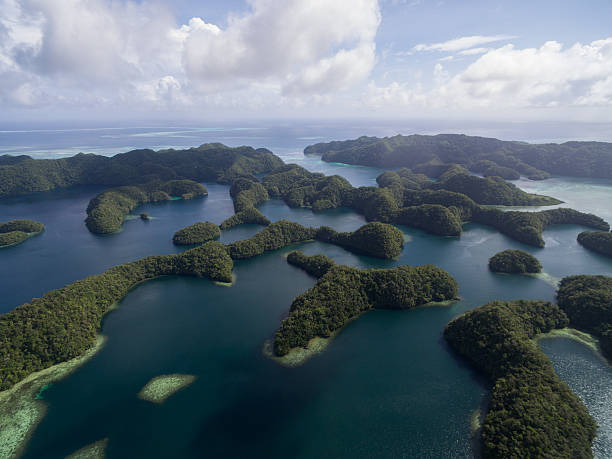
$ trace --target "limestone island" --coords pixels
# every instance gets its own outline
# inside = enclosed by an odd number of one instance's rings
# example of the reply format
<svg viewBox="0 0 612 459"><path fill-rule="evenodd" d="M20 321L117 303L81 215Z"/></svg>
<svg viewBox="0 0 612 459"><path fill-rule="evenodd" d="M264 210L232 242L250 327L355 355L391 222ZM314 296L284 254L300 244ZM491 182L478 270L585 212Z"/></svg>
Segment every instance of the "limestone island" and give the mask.
<svg viewBox="0 0 612 459"><path fill-rule="evenodd" d="M163 183L153 182L145 184L112 188L105 191L93 198L88 204L87 211L86 225L90 232L97 234L108 234L120 231L123 223L129 212L140 205L153 202L171 201L175 198L182 199L191 199L207 195L208 191L203 185L191 180L172 180ZM141 214L140 218L146 221L150 218L147 214Z"/></svg>
<svg viewBox="0 0 612 459"><path fill-rule="evenodd" d="M536 273L540 273L542 270L542 266L536 257L522 250L513 250L509 249L498 253L489 259L489 269L494 272L501 273L519 274Z"/></svg>
<svg viewBox="0 0 612 459"><path fill-rule="evenodd" d="M38 222L30 220L13 220L3 223L0 222L0 248L10 247L21 243L28 239L41 233L45 229L44 225Z"/></svg>
<svg viewBox="0 0 612 459"><path fill-rule="evenodd" d="M578 234L577 240L581 245L590 250L609 257L612 257L612 233L605 231L586 231Z"/></svg>
<svg viewBox="0 0 612 459"><path fill-rule="evenodd" d="M480 433L482 457L592 457L591 445L596 433L597 425L582 402L556 374L551 363L534 341L540 334L567 327L571 321L561 308L549 302L520 300L508 302L495 301L468 312L451 321L444 330L444 337L454 350L490 378L492 386L488 407Z"/></svg>
<svg viewBox="0 0 612 459"><path fill-rule="evenodd" d="M177 231L173 237L173 243L176 245L188 245L201 244L219 238L221 233L219 227L213 223L209 222L199 222Z"/></svg>
<svg viewBox="0 0 612 459"><path fill-rule="evenodd" d="M287 261L319 279L315 286L296 298L290 308L289 316L283 320L274 337L272 351L276 361L291 366L299 365L315 353L321 352L329 340L351 321L356 319L362 314L373 309L409 309L435 302L451 300L457 297L458 285L454 278L445 271L433 265L419 266L400 266L388 269L361 269L337 265L330 259L323 255L307 256L300 252L288 254Z"/></svg>
<svg viewBox="0 0 612 459"><path fill-rule="evenodd" d="M155 403L163 403L166 399L180 390L190 385L195 381L196 377L192 375L176 374L171 374L169 375L162 375L154 378L145 385L138 395L141 399Z"/></svg>

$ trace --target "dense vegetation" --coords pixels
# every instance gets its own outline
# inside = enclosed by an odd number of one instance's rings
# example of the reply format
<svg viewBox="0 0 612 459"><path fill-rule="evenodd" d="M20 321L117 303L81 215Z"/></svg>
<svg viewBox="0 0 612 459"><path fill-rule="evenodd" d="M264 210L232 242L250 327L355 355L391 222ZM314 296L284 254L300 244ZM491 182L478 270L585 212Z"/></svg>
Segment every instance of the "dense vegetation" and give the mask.
<svg viewBox="0 0 612 459"><path fill-rule="evenodd" d="M560 283L557 300L560 308L568 315L572 327L594 334L599 338L601 349L608 358L612 360L612 277L591 275L579 275L564 278Z"/></svg>
<svg viewBox="0 0 612 459"><path fill-rule="evenodd" d="M263 183L270 196L281 198L291 207L311 207L315 211L326 210L344 205L344 197L343 192L353 188L347 180L339 175L329 176L319 173L312 173L297 165L287 165L276 170L264 177Z"/></svg>
<svg viewBox="0 0 612 459"><path fill-rule="evenodd" d="M527 206L543 206L559 204L562 202L554 198L546 196L527 193L500 177L491 177L483 178L472 175L464 168L446 171L440 178L438 182L434 182L430 187L433 189L441 189L464 194L479 204L488 205Z"/></svg>
<svg viewBox="0 0 612 459"><path fill-rule="evenodd" d="M498 253L489 259L489 267L491 271L502 273L538 273L542 271L542 266L536 257L522 250L513 250L509 249Z"/></svg>
<svg viewBox="0 0 612 459"><path fill-rule="evenodd" d="M428 164L433 167L436 163L458 163L469 169L482 167L480 161L487 160L501 167L508 168L535 180L548 178L550 173L569 176L612 178L612 144L600 142L568 142L561 144L530 144L523 142L509 142L496 139L452 134L442 134L433 136L417 135L380 138L372 137L362 137L352 140L316 144L305 148L304 153L321 155L324 161L389 168L407 167L419 172L425 170L417 166Z"/></svg>
<svg viewBox="0 0 612 459"><path fill-rule="evenodd" d="M316 229L308 228L296 223L285 220L281 220L270 225L250 238L232 243L227 246L231 258L235 260L250 258L261 254L265 252L274 250L285 247L289 245L314 239L316 233Z"/></svg>
<svg viewBox="0 0 612 459"><path fill-rule="evenodd" d="M220 237L221 232L218 226L210 222L199 222L177 231L172 238L175 245L187 245L200 244Z"/></svg>
<svg viewBox="0 0 612 459"><path fill-rule="evenodd" d="M460 236L463 222L470 221L492 226L507 235L521 242L540 247L544 246L542 232L545 227L554 224L579 224L602 230L609 228L606 222L598 217L568 209L559 209L537 212L504 211L479 205L464 193L440 189L441 183L458 183L463 180L467 183L472 183L470 176L459 166L447 165L436 183L405 168L393 172L389 171L380 175L377 180L381 187L367 187L353 188L347 181L310 172L296 165L286 165L265 177L262 182L270 196L280 197L290 206L312 205L314 209L327 209L341 206L350 208L365 216L367 220L398 224L416 227L437 235L450 236ZM481 197L486 202L504 202L508 204L539 204L559 202L551 198L526 193L500 179L486 179L472 177L481 183L495 184L495 187L476 185L470 193L476 195L485 189Z"/></svg>
<svg viewBox="0 0 612 459"><path fill-rule="evenodd" d="M567 326L569 321L565 313L554 304L540 301L524 301L506 302L496 301L482 306L455 319L445 327L444 336L452 347L492 380L493 386L488 409L481 431L482 451L484 458L519 457L548 457L563 458L592 457L591 444L596 432L596 425L579 399L556 375L550 362L533 340L536 335Z"/></svg>
<svg viewBox="0 0 612 459"><path fill-rule="evenodd" d="M18 244L24 241L29 238L29 234L22 231L11 231L4 233L0 233L0 248L6 247Z"/></svg>
<svg viewBox="0 0 612 459"><path fill-rule="evenodd" d="M138 283L163 275L178 275L204 277L225 282L231 282L233 263L224 245L218 242L209 242L179 255L153 256L114 267L102 274L89 277L48 293L16 308L0 317L0 390L5 390L31 373L71 359L80 355L93 345L103 317L115 302L119 301Z"/></svg>
<svg viewBox="0 0 612 459"><path fill-rule="evenodd" d="M31 236L39 233L44 230L44 225L38 222L30 220L10 220L12 221L2 223L0 221L0 248L18 244L26 240Z"/></svg>
<svg viewBox="0 0 612 459"><path fill-rule="evenodd" d="M270 220L262 214L255 206L268 200L269 196L265 187L254 177L247 178L242 177L235 180L230 187L230 195L233 199L235 214L220 224L222 231L241 224L258 224L264 226L270 225Z"/></svg>
<svg viewBox="0 0 612 459"><path fill-rule="evenodd" d="M477 223L488 225L520 242L539 247L544 247L545 243L542 237L542 231L548 226L560 224L572 224L590 227L601 230L608 231L611 227L602 219L592 214L588 214L565 208L560 208L537 212L501 211L502 210L480 207L473 214L471 220Z"/></svg>
<svg viewBox="0 0 612 459"><path fill-rule="evenodd" d="M138 185L156 181L187 179L199 182L206 181L215 181L221 183L232 183L236 178L256 174L268 172L283 165L282 160L265 149L255 149L248 147L231 148L218 143L182 150L136 150L110 157L87 154L79 154L74 157L54 160L37 160L22 156L19 161L10 160L0 161L0 198L78 185L99 185L115 187L125 185Z"/></svg>
<svg viewBox="0 0 612 459"><path fill-rule="evenodd" d="M250 238L232 243L228 245L230 256L235 260L249 258L259 255L265 252L285 247L289 245L314 239L341 246L350 250L381 258L392 258L398 256L403 246L403 233L393 226L380 223L373 223L367 224L351 233L339 233L329 227L309 228L296 223L285 220L281 220L271 224Z"/></svg>
<svg viewBox="0 0 612 459"><path fill-rule="evenodd" d="M578 234L577 240L579 243L588 249L607 256L612 257L612 233L608 231L592 232L586 231Z"/></svg>
<svg viewBox="0 0 612 459"><path fill-rule="evenodd" d="M324 255L320 254L309 256L300 251L291 251L287 257L287 262L292 265L298 267L314 277L319 278L328 272L335 264L334 260Z"/></svg>
<svg viewBox="0 0 612 459"><path fill-rule="evenodd" d="M329 227L321 227L317 232L315 236L317 240L334 244L359 253L380 258L389 259L399 256L403 248L404 242L403 234L400 230L393 226L388 224L377 222L373 222L365 225L353 232L337 232Z"/></svg>
<svg viewBox="0 0 612 459"><path fill-rule="evenodd" d="M286 355L293 348L306 346L311 339L317 337L328 337L365 311L375 308L380 309L409 309L432 302L454 299L457 295L458 287L456 281L446 272L432 265L415 267L401 266L389 269L374 269L362 270L346 266L332 266L318 280L314 287L296 298L290 308L290 314L282 323L274 338L274 353L278 356ZM311 269L309 261L303 259L298 263Z"/></svg>
<svg viewBox="0 0 612 459"><path fill-rule="evenodd" d="M205 187L198 183L190 180L172 180L164 183L154 182L138 186L124 186L110 189L94 197L89 203L87 210L86 226L92 233L104 234L116 232L120 230L126 215L136 207L145 203L167 201L177 196L185 200L209 194Z"/></svg>
<svg viewBox="0 0 612 459"><path fill-rule="evenodd" d="M493 161L485 159L483 159L470 164L470 170L477 173L481 173L484 177L488 177L495 176L500 177L506 180L516 180L520 178L520 173L516 170L512 168L499 165Z"/></svg>

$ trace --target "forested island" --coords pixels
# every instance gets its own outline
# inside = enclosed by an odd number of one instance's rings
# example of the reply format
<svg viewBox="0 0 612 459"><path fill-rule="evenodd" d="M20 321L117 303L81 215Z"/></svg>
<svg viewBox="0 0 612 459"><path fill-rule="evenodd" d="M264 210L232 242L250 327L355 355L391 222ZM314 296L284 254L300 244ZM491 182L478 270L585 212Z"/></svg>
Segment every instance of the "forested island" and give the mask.
<svg viewBox="0 0 612 459"><path fill-rule="evenodd" d="M577 241L583 246L588 249L606 256L612 257L612 233L608 231L602 231L594 232L586 231L580 233L577 238Z"/></svg>
<svg viewBox="0 0 612 459"><path fill-rule="evenodd" d="M438 302L456 299L458 292L458 285L454 278L445 271L432 265L420 266L403 266L387 269L359 269L346 266L338 266L330 259L322 255L308 257L301 253L292 253L288 258L288 262L303 269L310 274L319 277L315 286L296 298L290 308L289 316L284 319L274 337L273 349L276 356L285 356L293 349L306 347L311 339L318 337L327 338L361 314L371 309L408 309L434 302Z"/></svg>
<svg viewBox="0 0 612 459"><path fill-rule="evenodd" d="M58 159L33 159L27 156L11 157L11 161L0 161L0 198L80 185L98 185L111 187L140 185L156 181L163 182L186 179L201 182L229 183L237 177L265 173L283 165L283 161L268 150L245 147L231 148L219 143L212 143L184 150L135 150L110 157L81 153L73 157Z"/></svg>
<svg viewBox="0 0 612 459"><path fill-rule="evenodd" d="M364 136L354 140L336 141L308 146L304 151L305 154L321 155L324 161L388 168L408 167L418 172L435 169L439 165L457 163L473 171L515 179L517 174L536 180L549 178L551 174L580 177L612 178L612 143L598 142L567 142L560 144L530 144L525 142L503 141L497 139L456 134L440 134L431 136L423 135L396 136L381 138Z"/></svg>
<svg viewBox="0 0 612 459"><path fill-rule="evenodd" d="M599 340L599 344L604 355L612 362L612 277L597 275L579 275L567 277L561 280L557 296L558 305L567 315L570 321L570 326L585 332L595 335Z"/></svg>
<svg viewBox="0 0 612 459"><path fill-rule="evenodd" d="M567 327L570 321L562 309L550 302L536 301L517 301L509 302L495 301L468 312L451 321L444 330L444 336L452 348L492 380L492 389L487 412L480 432L483 458L516 457L592 457L591 444L595 436L597 426L581 401L557 375L548 359L533 340L537 335L555 329Z"/></svg>
<svg viewBox="0 0 612 459"><path fill-rule="evenodd" d="M561 203L554 198L526 193L499 177L482 178L472 175L463 165L428 159L412 169L404 168L383 173L377 179L379 187L352 187L344 177L312 173L296 165L284 165L282 160L267 150L248 147L229 148L221 144L207 144L187 150L137 150L109 158L83 154L61 160L35 160L23 157L0 164L0 197L81 184L123 185L104 192L93 199L88 207L87 227L93 232L106 233L118 231L126 214L140 203L164 200L169 196L202 196L204 188L187 181L215 181L231 185L230 192L234 205L235 214L220 224L222 230L246 223L268 226L271 222L255 207L270 198L282 198L289 206L311 207L315 212L340 207L348 207L364 215L367 220L406 225L444 236L460 236L463 223L471 221L491 226L521 242L543 248L542 229L551 224L579 224L603 231L609 231L609 225L598 217L568 209L556 209L534 213L513 211L507 212L485 206L492 205L551 205ZM190 184L192 190L169 192L163 188L166 183ZM306 152L321 151L338 142L312 148ZM492 161L494 155L478 161Z"/></svg>
<svg viewBox="0 0 612 459"><path fill-rule="evenodd" d="M44 225L38 222L30 220L10 220L12 221L2 223L0 221L0 248L13 246L21 243L31 237L39 234L45 229Z"/></svg>
<svg viewBox="0 0 612 459"><path fill-rule="evenodd" d="M173 239L174 244L179 245L189 245L200 244L220 237L221 232L218 226L210 222L199 222L179 230L174 234Z"/></svg>
<svg viewBox="0 0 612 459"><path fill-rule="evenodd" d="M290 207L311 207L315 212L341 207L347 207L365 216L367 220L411 226L442 236L460 236L464 222L473 222L491 226L518 241L538 247L545 247L542 232L547 226L558 224L576 224L606 231L610 229L608 223L596 216L565 208L552 209L538 212L504 211L478 204L464 193L442 189L445 179L433 182L423 175L407 169L381 174L378 178L379 187L352 187L348 181L342 177L310 172L298 165L285 165L264 176L260 184L255 178L240 178L240 189L245 190L244 208L253 213L255 224L261 215L253 206L268 197L281 198ZM555 198L527 194L515 187L504 187L490 188L487 196L499 196L493 203L508 202L531 202L536 206ZM460 168L454 168L447 176L448 180L458 176L467 183L472 183L470 176ZM237 213L220 226L224 228L240 223ZM488 181L497 187L501 179ZM480 194L483 188L476 186L474 194ZM236 192L234 196L235 207L237 197L243 192ZM269 223L264 220L261 224Z"/></svg>
<svg viewBox="0 0 612 459"><path fill-rule="evenodd" d="M173 180L166 182L153 182L138 186L124 186L110 189L98 195L91 200L87 208L87 217L85 221L87 227L92 233L103 234L113 233L120 230L126 215L137 206L151 202L170 201L174 199L192 199L198 197L206 196L208 192L204 186L191 180Z"/></svg>
<svg viewBox="0 0 612 459"><path fill-rule="evenodd" d="M538 273L542 271L542 266L536 257L522 250L513 250L509 249L498 253L489 259L488 265L491 271L501 273L516 273L520 274L533 273Z"/></svg>

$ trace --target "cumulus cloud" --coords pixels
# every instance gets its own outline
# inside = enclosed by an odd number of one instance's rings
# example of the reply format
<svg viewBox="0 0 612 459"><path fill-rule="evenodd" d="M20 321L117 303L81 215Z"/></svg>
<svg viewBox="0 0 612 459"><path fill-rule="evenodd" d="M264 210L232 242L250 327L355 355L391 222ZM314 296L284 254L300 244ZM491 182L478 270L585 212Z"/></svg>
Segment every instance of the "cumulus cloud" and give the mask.
<svg viewBox="0 0 612 459"><path fill-rule="evenodd" d="M227 25L221 27L203 18L193 18L186 24L177 24L171 12L159 3L99 0L0 0L0 99L6 103L28 105L45 102L80 103L94 99L103 104L145 102L157 105L187 103L195 98L210 100L209 94L240 92L250 88L260 92L266 91L279 97L319 95L347 88L368 77L376 61L375 36L381 20L378 0L248 0L247 12L228 16Z"/></svg>
<svg viewBox="0 0 612 459"><path fill-rule="evenodd" d="M375 46L374 40L380 21L379 6L377 0L285 0L281 2L269 0L251 0L251 11L242 16L232 18L225 29L192 20L188 27L182 29L185 33L184 61L186 70L191 79L205 86L235 84L256 80L278 81L287 93L313 90L318 92L339 89L367 75L374 65Z"/></svg>
<svg viewBox="0 0 612 459"><path fill-rule="evenodd" d="M443 42L430 44L418 44L413 47L413 51L431 51L454 52L480 46L486 44L500 41L504 41L516 38L516 36L508 35L501 35L487 36L475 35L473 36L469 36L457 38Z"/></svg>
<svg viewBox="0 0 612 459"><path fill-rule="evenodd" d="M578 43L565 49L561 43L550 41L537 48L518 49L510 44L488 51L463 70L452 76L445 74L442 64L437 63L433 72L434 86L426 89L396 82L384 87L370 85L365 97L372 106L407 105L426 107L469 108L507 108L612 105L612 37L583 45Z"/></svg>

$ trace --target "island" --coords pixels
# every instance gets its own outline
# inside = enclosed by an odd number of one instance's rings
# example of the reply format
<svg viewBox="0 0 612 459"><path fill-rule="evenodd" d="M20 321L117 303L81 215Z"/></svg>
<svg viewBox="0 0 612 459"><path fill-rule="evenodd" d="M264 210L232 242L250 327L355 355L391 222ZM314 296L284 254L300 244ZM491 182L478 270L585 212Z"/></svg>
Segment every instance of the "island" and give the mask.
<svg viewBox="0 0 612 459"><path fill-rule="evenodd" d="M324 161L387 168L407 167L419 171L419 165L457 163L468 169L483 171L481 160L489 161L500 167L508 168L519 174L534 180L548 179L551 174L578 177L612 178L612 143L600 142L579 142L573 141L560 144L533 144L458 134L416 135L405 136L401 135L382 138L364 136L351 140L322 143L308 146L304 151L305 154L320 155ZM578 162L574 159L578 157L582 159Z"/></svg>
<svg viewBox="0 0 612 459"><path fill-rule="evenodd" d="M0 221L0 248L10 247L21 243L29 238L37 235L43 232L45 228L44 225L38 222L30 220L10 220L12 221L2 223Z"/></svg>
<svg viewBox="0 0 612 459"><path fill-rule="evenodd" d="M167 398L184 388L190 385L195 381L196 377L192 375L178 374L171 374L169 375L162 375L154 378L146 384L138 394L138 398L158 404L163 403Z"/></svg>
<svg viewBox="0 0 612 459"><path fill-rule="evenodd" d="M0 161L0 198L80 185L96 185L109 187L141 185L146 183L185 179L197 182L213 182L229 184L238 177L266 173L283 165L283 161L268 150L249 147L240 147L232 148L219 143L211 143L183 150L170 149L155 151L148 149L135 150L110 157L81 153L69 158L53 159L33 159L28 156L11 157L10 161Z"/></svg>
<svg viewBox="0 0 612 459"><path fill-rule="evenodd" d="M488 266L491 271L499 273L516 273L520 274L533 273L539 273L542 271L542 267L538 259L532 255L522 250L513 250L509 249L498 253L489 259Z"/></svg>
<svg viewBox="0 0 612 459"><path fill-rule="evenodd" d="M287 263L301 269L310 275L316 278L320 278L330 270L335 265L335 261L329 257L321 254L310 256L305 255L302 251L292 251L287 256Z"/></svg>
<svg viewBox="0 0 612 459"><path fill-rule="evenodd" d="M125 186L109 189L98 195L91 200L87 208L87 217L85 221L87 227L92 233L101 234L107 234L120 231L124 220L131 210L142 204L153 202L170 201L174 199L191 199L197 197L205 196L209 193L204 186L191 180L172 180L164 183L154 182L137 186ZM141 213L141 218L148 220L148 216L143 218Z"/></svg>
<svg viewBox="0 0 612 459"><path fill-rule="evenodd" d="M342 177L310 172L298 165L285 165L266 175L261 182L270 197L281 198L288 205L294 207L311 207L315 212L340 207L347 207L365 216L366 220L398 224L414 227L442 236L460 236L464 222L472 222L491 226L520 242L538 247L545 247L542 231L548 226L558 224L576 224L606 231L610 228L609 224L599 217L566 208L560 208L536 212L506 211L479 204L464 193L446 190L406 168L394 172L388 171L378 177L379 187L353 187ZM551 204L561 202L545 196L531 195L520 190L513 185L508 184L497 190L490 189L491 194L483 193L494 203L508 202L534 205ZM458 180L453 178L459 176L464 183L471 183L470 176L457 166L444 172L448 180ZM499 185L501 179L486 179L491 183ZM474 194L482 194L482 188L476 187ZM500 193L500 200L492 199Z"/></svg>
<svg viewBox="0 0 612 459"><path fill-rule="evenodd" d="M566 277L561 280L557 294L557 300L560 308L567 314L572 328L592 334L597 337L603 354L612 362L612 277L599 275L578 275Z"/></svg>
<svg viewBox="0 0 612 459"><path fill-rule="evenodd" d="M450 322L444 330L444 337L451 347L491 380L492 390L488 404L488 409L480 430L482 453L483 458L519 457L592 457L591 445L596 433L597 425L581 401L555 373L551 363L533 340L540 334L565 327L571 322L561 308L549 302L520 300L510 302L494 301L464 314Z"/></svg>
<svg viewBox="0 0 612 459"><path fill-rule="evenodd" d="M218 226L210 222L199 222L179 230L173 235L173 243L176 245L190 245L199 244L216 239L220 237L221 232Z"/></svg>
<svg viewBox="0 0 612 459"><path fill-rule="evenodd" d="M608 231L598 231L594 232L586 231L578 234L577 240L581 245L590 250L609 257L612 257L612 233Z"/></svg>
<svg viewBox="0 0 612 459"><path fill-rule="evenodd" d="M402 232L393 225L377 222L371 222L361 227L357 230L353 232L337 232L332 228L324 226L319 229L314 237L318 240L338 245L354 252L379 258L390 259L398 257L403 249L404 243L404 236Z"/></svg>
<svg viewBox="0 0 612 459"><path fill-rule="evenodd" d="M285 220L281 220L271 224L250 238L245 240L237 241L228 245L228 250L231 257L236 260L254 257L268 251L275 250L293 244L310 240L317 240L337 245L355 252L385 259L393 258L399 255L403 247L403 233L391 225L374 222L366 224L354 232L340 233L328 227L313 228L305 227L299 224Z"/></svg>
<svg viewBox="0 0 612 459"><path fill-rule="evenodd" d="M289 316L283 320L274 337L273 352L276 357L283 357L293 351L308 347L310 341L317 338L329 338L351 321L370 309L408 309L434 302L440 302L456 299L458 292L458 285L454 278L445 271L432 265L420 266L402 266L386 269L359 269L336 264L320 255L315 258L300 254L291 256L291 264L304 268L308 273L320 275L314 287L295 299L290 308Z"/></svg>
<svg viewBox="0 0 612 459"><path fill-rule="evenodd" d="M151 219L151 217L146 213L141 213L140 215L140 219L144 221L147 221Z"/></svg>

